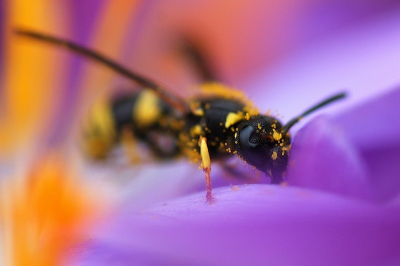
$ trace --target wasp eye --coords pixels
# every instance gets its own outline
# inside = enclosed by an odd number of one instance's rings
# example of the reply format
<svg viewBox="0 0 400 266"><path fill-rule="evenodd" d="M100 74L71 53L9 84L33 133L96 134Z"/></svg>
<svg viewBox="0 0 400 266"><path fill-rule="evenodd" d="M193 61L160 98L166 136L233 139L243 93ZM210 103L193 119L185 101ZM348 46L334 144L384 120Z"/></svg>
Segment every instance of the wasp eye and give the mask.
<svg viewBox="0 0 400 266"><path fill-rule="evenodd" d="M272 135L266 132L260 132L251 126L246 126L240 131L240 135L239 140L241 149L255 148L257 145L262 144L266 144L269 142L274 142L274 139Z"/></svg>
<svg viewBox="0 0 400 266"><path fill-rule="evenodd" d="M269 144L269 141L262 139L256 129L251 126L245 126L239 133L239 144L240 156L248 163L254 166L259 169L263 169L265 166L265 159L268 153L268 149L265 143L267 141Z"/></svg>
<svg viewBox="0 0 400 266"><path fill-rule="evenodd" d="M255 129L251 126L247 126L240 131L240 138L239 136L240 147L243 151L244 150L251 148L255 148L257 145L258 144L254 142L254 134L256 133Z"/></svg>

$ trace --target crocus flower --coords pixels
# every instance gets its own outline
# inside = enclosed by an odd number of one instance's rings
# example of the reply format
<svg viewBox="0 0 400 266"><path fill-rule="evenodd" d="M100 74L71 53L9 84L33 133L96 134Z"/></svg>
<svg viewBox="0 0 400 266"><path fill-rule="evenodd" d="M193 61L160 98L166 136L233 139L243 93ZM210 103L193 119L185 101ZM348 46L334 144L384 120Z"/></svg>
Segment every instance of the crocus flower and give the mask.
<svg viewBox="0 0 400 266"><path fill-rule="evenodd" d="M1 44L1 74L0 159L0 265L56 265L60 264L66 250L79 242L86 223L93 220L100 212L91 197L92 193L98 195L103 194L91 184L89 188L81 178L78 169L66 148L65 137L59 132L58 120L68 121L68 116L60 115L58 108L63 101L65 79L65 65L58 60L65 58L57 51L49 52L42 48L32 46L19 40L13 35L12 30L14 26L43 28L55 32L67 29L63 15L47 19L43 16L46 10L61 12L63 4L52 5L50 1L10 1L1 3L1 20L4 39ZM70 115L75 112L63 112ZM102 201L97 198L96 204ZM105 207L107 203L100 204Z"/></svg>
<svg viewBox="0 0 400 266"><path fill-rule="evenodd" d="M54 18L58 23L50 23L40 14L52 5L43 1L26 2L20 1L10 1L6 4L2 3L1 21L7 26L3 28L2 52L1 77L0 160L0 265L60 265L65 252L80 241L86 224L93 220L100 212L91 195L102 193L91 185L90 189L80 177L77 165L73 165L74 160L66 155L65 144L60 141L66 137L53 138L58 119L66 118L57 112L63 93L63 84L65 83L64 66L57 57L62 55L58 51L53 52L21 42L11 34L13 25L44 27L48 30L55 31L66 29L63 15ZM54 5L54 12L63 5ZM96 204L102 201L96 198Z"/></svg>
<svg viewBox="0 0 400 266"><path fill-rule="evenodd" d="M27 174L10 176L7 180L2 180L1 184L2 196L0 202L0 217L3 249L2 264L7 265L56 265L60 263L65 252L82 239L80 231L84 230L84 226L95 217L97 208L90 196L92 191L88 189L84 183L74 176L71 170L62 159L60 155L55 153L38 156L33 167L21 170Z"/></svg>
<svg viewBox="0 0 400 266"><path fill-rule="evenodd" d="M175 1L169 3L152 1L124 6L106 0L99 8L98 26L90 15L77 34L77 41L88 42L84 29L96 29L94 45L111 56L122 57L121 61L145 74L171 86L184 95L180 89L193 83L194 78L178 79L187 75L186 70L179 70L180 61L176 55L171 58L168 46L162 37L164 32L189 34L203 43L223 80L244 89L262 110L279 110L285 121L325 96L345 86L350 93L350 100L327 109L332 115L306 120L296 127L286 186L270 186L266 184L254 184L244 185L242 181L229 179L221 169L213 168L212 177L218 184L214 192L216 200L215 204L205 204L203 174L185 161L154 163L123 170L107 166L83 165L90 182L97 183L105 175L120 197L120 205L103 221L92 225L85 233L87 239L60 255L66 263L79 265L130 264L203 264L210 265L233 264L359 264L385 264L394 265L399 263L400 214L398 170L399 152L397 113L399 98L398 60L394 60L398 54L399 40L397 36L399 10L397 5L389 1L352 1L341 4L325 4L309 0L300 5L291 0L281 4L261 3L250 5L246 3L230 5L196 2L190 3ZM93 67L86 71L82 84L75 76L70 82L75 89L66 94L84 103L112 84L112 73ZM70 108L72 100L61 109L73 114ZM151 27L158 18L162 27ZM74 62L79 70L82 66L80 62ZM82 110L89 105L77 104ZM78 92L79 83L85 90Z"/></svg>

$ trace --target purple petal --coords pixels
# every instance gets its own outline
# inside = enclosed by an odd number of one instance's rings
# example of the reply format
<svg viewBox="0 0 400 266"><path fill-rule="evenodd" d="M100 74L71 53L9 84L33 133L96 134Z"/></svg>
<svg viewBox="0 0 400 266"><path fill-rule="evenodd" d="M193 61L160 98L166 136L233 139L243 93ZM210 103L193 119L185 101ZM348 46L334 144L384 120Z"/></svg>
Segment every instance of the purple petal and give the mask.
<svg viewBox="0 0 400 266"><path fill-rule="evenodd" d="M144 212L134 212L127 208L120 212L101 227L95 229L95 237L71 253L70 262L75 265L107 265L111 263L125 265L141 263L148 265L162 264L219 265L261 265L270 264L341 265L346 264L353 265L396 264L400 262L400 218L398 204L390 206L375 205L299 188L262 185L249 185L232 188L220 188L215 190L216 204L204 204L204 193L194 195L164 204Z"/></svg>
<svg viewBox="0 0 400 266"><path fill-rule="evenodd" d="M288 171L287 178L290 185L302 186L317 189L329 191L335 193L347 195L351 195L363 198L369 198L367 179L367 170L355 147L347 138L342 128L335 126L327 117L318 117L309 123L297 133L292 146Z"/></svg>
<svg viewBox="0 0 400 266"><path fill-rule="evenodd" d="M400 193L400 127L400 87L399 87L387 94L369 101L350 110L335 118L335 123L346 130L346 134L351 142L356 146L367 167L369 174L371 188L373 192L373 197L377 199L388 199Z"/></svg>
<svg viewBox="0 0 400 266"><path fill-rule="evenodd" d="M354 106L349 110L335 117L333 122L346 129L346 133L350 140L352 142L360 148L365 149L378 148L383 146L386 148L395 145L400 145L400 91L400 87L398 87L385 94L378 96L358 106Z"/></svg>
<svg viewBox="0 0 400 266"><path fill-rule="evenodd" d="M399 164L400 160L400 124L397 123L400 110L400 88L382 96L374 99L364 104L347 111L331 120L323 117L316 118L299 131L293 143L291 153L291 160L288 173L289 184L319 189L341 194L376 200L387 200L392 198L400 192Z"/></svg>
<svg viewBox="0 0 400 266"><path fill-rule="evenodd" d="M330 35L327 39L311 43L289 55L272 69L259 69L255 76L248 77L248 82L243 84L242 88L250 88L251 92L249 95L262 110L278 110L281 115L285 116L286 121L300 113L317 102L344 89L349 92L350 97L344 101L339 102L321 110L320 112L339 110L346 106L357 104L366 99L382 94L400 83L400 78L396 70L400 69L400 55L398 51L400 46L400 35L398 31L400 24L400 9L393 9L393 12L389 12L384 15L375 17L367 23L361 23L356 27Z"/></svg>

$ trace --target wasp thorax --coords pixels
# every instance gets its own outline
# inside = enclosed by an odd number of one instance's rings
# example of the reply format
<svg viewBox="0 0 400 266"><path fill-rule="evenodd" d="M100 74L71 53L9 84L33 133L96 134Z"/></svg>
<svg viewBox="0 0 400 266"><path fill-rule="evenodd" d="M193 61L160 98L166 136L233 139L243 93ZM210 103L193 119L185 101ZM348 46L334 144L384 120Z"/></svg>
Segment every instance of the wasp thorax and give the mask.
<svg viewBox="0 0 400 266"><path fill-rule="evenodd" d="M272 179L272 183L278 183L281 181L287 166L288 158L288 153L290 145L290 139L289 135L283 133L283 126L276 118L267 116L258 115L250 118L249 120L242 121L238 126L238 133L235 137L236 148L240 157L249 164L254 166L259 170L269 175Z"/></svg>

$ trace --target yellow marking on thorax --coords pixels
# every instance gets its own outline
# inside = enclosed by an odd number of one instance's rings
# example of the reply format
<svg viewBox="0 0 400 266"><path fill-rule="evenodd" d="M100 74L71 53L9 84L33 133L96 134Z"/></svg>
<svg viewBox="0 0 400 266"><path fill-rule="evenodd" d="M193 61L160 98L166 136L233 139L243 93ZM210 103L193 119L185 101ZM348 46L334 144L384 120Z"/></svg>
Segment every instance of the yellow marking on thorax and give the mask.
<svg viewBox="0 0 400 266"><path fill-rule="evenodd" d="M236 90L225 85L221 83L215 82L213 82L209 83L205 83L200 86L202 93L204 94L222 97L228 99L233 99L242 100L246 99L246 96L242 91Z"/></svg>
<svg viewBox="0 0 400 266"><path fill-rule="evenodd" d="M205 83L200 86L200 96L207 98L213 98L218 97L229 100L232 100L243 103L244 107L243 109L244 113L249 113L245 115L247 120L252 116L260 114L258 110L254 105L252 101L248 99L246 95L242 91L232 88L220 83L214 82L210 83ZM196 99L197 97L193 97Z"/></svg>
<svg viewBox="0 0 400 266"><path fill-rule="evenodd" d="M146 127L154 123L160 118L161 112L159 104L159 100L157 96L153 91L149 90L144 90L138 97L132 111L134 121L135 121L138 126Z"/></svg>
<svg viewBox="0 0 400 266"><path fill-rule="evenodd" d="M228 128L238 122L244 119L245 117L243 113L242 112L234 113L232 112L227 115L225 123L225 128Z"/></svg>

